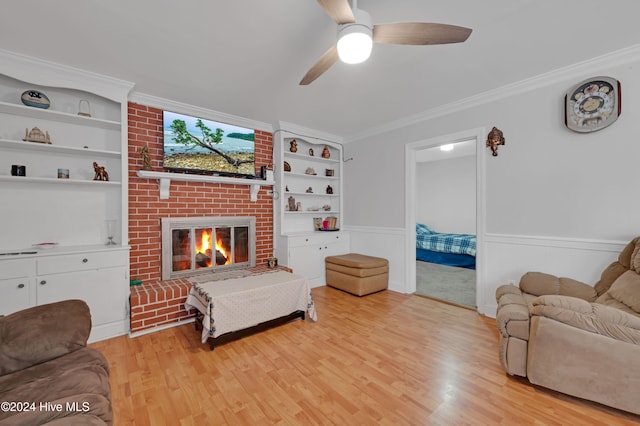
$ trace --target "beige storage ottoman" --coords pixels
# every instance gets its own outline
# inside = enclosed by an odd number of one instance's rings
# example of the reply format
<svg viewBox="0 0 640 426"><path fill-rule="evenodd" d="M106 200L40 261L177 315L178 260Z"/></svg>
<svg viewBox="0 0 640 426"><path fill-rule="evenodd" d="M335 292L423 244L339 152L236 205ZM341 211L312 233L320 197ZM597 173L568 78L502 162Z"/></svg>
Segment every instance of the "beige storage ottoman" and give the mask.
<svg viewBox="0 0 640 426"><path fill-rule="evenodd" d="M359 296L367 295L376 292L387 289L388 285L388 262L386 259L353 253L337 256L330 256L325 258L326 270L326 284L330 286L350 293Z"/></svg>

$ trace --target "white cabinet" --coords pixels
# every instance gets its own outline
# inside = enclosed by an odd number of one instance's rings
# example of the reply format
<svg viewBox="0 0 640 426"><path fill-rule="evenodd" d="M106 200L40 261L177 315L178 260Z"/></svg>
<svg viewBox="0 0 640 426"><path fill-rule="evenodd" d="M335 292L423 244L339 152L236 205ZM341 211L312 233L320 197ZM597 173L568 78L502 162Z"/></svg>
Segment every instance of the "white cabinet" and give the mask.
<svg viewBox="0 0 640 426"><path fill-rule="evenodd" d="M20 277L22 278L2 279L0 281L0 292L2 295L2 299L0 299L0 315L23 309L30 306L29 294L31 285L32 285L28 277Z"/></svg>
<svg viewBox="0 0 640 426"><path fill-rule="evenodd" d="M88 301L93 321L92 341L128 332L129 258L128 235L128 214L127 97L133 87L131 83L0 50L0 198L2 202L0 220L0 314L13 312L29 306L66 299L79 298ZM26 91L38 91L51 101L48 109L24 105L20 97ZM26 134L37 128L46 135L49 143L25 141ZM95 180L94 163L105 168L109 180ZM25 166L25 175L13 176L13 166ZM43 249L39 243L58 243L54 249ZM68 171L68 178L59 177L59 169ZM105 245L111 235L117 245ZM89 105L89 115L78 113L86 111L81 106Z"/></svg>
<svg viewBox="0 0 640 426"><path fill-rule="evenodd" d="M0 298L0 315L4 315L30 306L35 303L35 297L33 285L34 279L34 265L32 261L25 259L17 259L9 260L3 259L0 263Z"/></svg>
<svg viewBox="0 0 640 426"><path fill-rule="evenodd" d="M120 250L108 252L104 251L45 257L37 260L37 303L41 304L54 302L72 298L82 299L87 302L91 309L92 322L94 326L104 328L127 318L127 309L128 287L124 285L127 281L128 250Z"/></svg>
<svg viewBox="0 0 640 426"><path fill-rule="evenodd" d="M341 232L324 233L282 236L283 245L287 248L287 266L291 267L295 273L306 277L312 287L322 286L326 283L325 276L325 257L330 256L347 253L349 250L349 245L348 234Z"/></svg>
<svg viewBox="0 0 640 426"><path fill-rule="evenodd" d="M128 279L129 250L125 248L114 248L106 250L99 246L93 247L59 248L35 255L24 255L25 259L0 260L0 270L6 279L0 279L0 314L5 315L28 307L70 299L82 299L90 306L93 329L89 340L93 341L124 334L128 331L128 300L129 296Z"/></svg>
<svg viewBox="0 0 640 426"><path fill-rule="evenodd" d="M293 269L295 273L306 277L312 287L325 285L325 257L349 252L348 234L339 230L344 219L342 211L342 145L325 136L313 137L314 132L307 129L289 130L295 126L280 123L280 129L275 131L276 138L274 142L274 167L276 182L274 197L275 221L275 254L280 263ZM317 230L314 219L329 222L330 228L332 219L334 229Z"/></svg>

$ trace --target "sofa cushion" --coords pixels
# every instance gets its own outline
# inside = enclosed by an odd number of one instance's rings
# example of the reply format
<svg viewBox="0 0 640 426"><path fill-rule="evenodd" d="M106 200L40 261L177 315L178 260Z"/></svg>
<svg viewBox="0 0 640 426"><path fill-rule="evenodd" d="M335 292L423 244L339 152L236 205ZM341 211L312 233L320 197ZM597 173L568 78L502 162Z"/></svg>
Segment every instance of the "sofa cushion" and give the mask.
<svg viewBox="0 0 640 426"><path fill-rule="evenodd" d="M618 260L610 264L602 273L599 281L594 286L598 296L603 295L610 287L617 278L632 267L632 263L635 250L640 244L640 237L637 237L630 242L629 242L618 256Z"/></svg>
<svg viewBox="0 0 640 426"><path fill-rule="evenodd" d="M30 383L37 382L51 376L54 372L59 373L77 368L78 365L87 366L97 366L109 374L109 368L107 360L102 353L93 348L86 347L79 350L47 362L34 365L19 371L14 372L6 375L0 376L0 396L17 393L17 389Z"/></svg>
<svg viewBox="0 0 640 426"><path fill-rule="evenodd" d="M572 297L552 295L550 296L542 296L534 300L531 312L532 316L541 316L590 332L610 337L616 340L627 342L636 345L640 345L640 318L612 307L596 303L592 303Z"/></svg>
<svg viewBox="0 0 640 426"><path fill-rule="evenodd" d="M564 277L560 278L550 274L539 272L527 272L521 278L519 286L522 291L536 296L547 295L565 295L575 297L589 301L594 301L597 297L596 290L592 287L579 281L569 278Z"/></svg>
<svg viewBox="0 0 640 426"><path fill-rule="evenodd" d="M634 271L630 270L621 275L611 286L607 293L613 298L619 302L627 306L637 314L640 314L640 275Z"/></svg>
<svg viewBox="0 0 640 426"><path fill-rule="evenodd" d="M5 375L61 356L77 350L85 346L91 330L91 318L89 308L85 302L80 300L68 300L60 302L41 305L17 312L0 318L0 375Z"/></svg>

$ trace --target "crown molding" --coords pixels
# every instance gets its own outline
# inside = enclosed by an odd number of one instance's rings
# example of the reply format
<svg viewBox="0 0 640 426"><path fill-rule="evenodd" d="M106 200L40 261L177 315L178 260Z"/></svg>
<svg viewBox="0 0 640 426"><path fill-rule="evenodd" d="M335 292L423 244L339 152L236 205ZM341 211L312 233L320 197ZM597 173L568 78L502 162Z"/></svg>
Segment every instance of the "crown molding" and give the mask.
<svg viewBox="0 0 640 426"><path fill-rule="evenodd" d="M345 144L409 126L495 101L514 96L571 79L580 78L586 78L616 66L625 65L632 62L640 60L640 44L632 46L611 52L588 60L583 61L494 89L477 94L460 100L424 111L383 125L374 127L344 139Z"/></svg>
<svg viewBox="0 0 640 426"><path fill-rule="evenodd" d="M131 82L64 65L9 51L0 49L0 73L4 74L21 81L53 87L68 88L90 92L114 101L123 102L133 88L135 84Z"/></svg>
<svg viewBox="0 0 640 426"><path fill-rule="evenodd" d="M284 121L280 121L276 124L275 128L280 131L287 132L294 134L301 137L305 137L309 138L318 139L324 142L336 143L341 145L343 142L342 137L333 134L312 129Z"/></svg>
<svg viewBox="0 0 640 426"><path fill-rule="evenodd" d="M138 92L133 92L129 98L129 101L143 105L153 107L178 113L190 115L201 118L254 129L273 133L273 127L271 124L225 113L196 106L151 95Z"/></svg>

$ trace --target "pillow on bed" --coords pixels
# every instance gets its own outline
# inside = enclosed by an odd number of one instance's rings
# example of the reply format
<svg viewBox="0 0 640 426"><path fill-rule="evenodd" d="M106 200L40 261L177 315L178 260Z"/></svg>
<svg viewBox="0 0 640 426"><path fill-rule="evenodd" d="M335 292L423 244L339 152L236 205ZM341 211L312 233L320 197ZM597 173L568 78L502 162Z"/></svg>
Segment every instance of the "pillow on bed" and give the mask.
<svg viewBox="0 0 640 426"><path fill-rule="evenodd" d="M416 233L418 234L427 235L431 235L437 233L431 229L427 226L426 225L417 223L416 226Z"/></svg>

